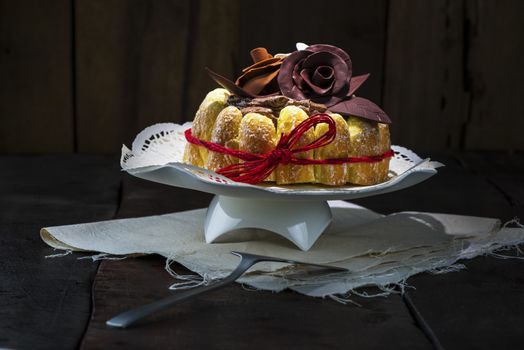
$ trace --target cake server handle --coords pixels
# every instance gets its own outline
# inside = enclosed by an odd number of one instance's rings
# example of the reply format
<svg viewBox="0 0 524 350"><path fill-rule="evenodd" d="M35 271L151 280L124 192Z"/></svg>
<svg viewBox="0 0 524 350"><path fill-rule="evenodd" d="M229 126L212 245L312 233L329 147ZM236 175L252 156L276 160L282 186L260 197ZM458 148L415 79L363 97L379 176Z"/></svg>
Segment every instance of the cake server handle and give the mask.
<svg viewBox="0 0 524 350"><path fill-rule="evenodd" d="M257 263L263 261L267 261L297 264L312 266L335 271L347 271L347 269L331 266L316 264L306 263L290 260L237 252L231 252L241 258L237 267L229 275L217 282L210 285L178 292L174 295L162 299L124 312L106 321L107 326L122 328L126 328L140 320L156 312L164 309L176 303L207 292L219 289L228 285L237 279L252 266Z"/></svg>

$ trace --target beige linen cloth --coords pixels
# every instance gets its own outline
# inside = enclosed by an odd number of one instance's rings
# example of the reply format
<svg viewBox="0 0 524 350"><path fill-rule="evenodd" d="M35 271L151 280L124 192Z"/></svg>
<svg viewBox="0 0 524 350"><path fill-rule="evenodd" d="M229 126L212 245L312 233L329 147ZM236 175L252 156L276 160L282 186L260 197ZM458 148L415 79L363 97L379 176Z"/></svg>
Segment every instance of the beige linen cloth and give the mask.
<svg viewBox="0 0 524 350"><path fill-rule="evenodd" d="M285 258L307 262L334 265L347 268L351 272L322 275L316 274L305 268L275 263L259 263L249 270L239 281L255 288L278 292L287 288L311 296L333 296L351 292L360 286L374 285L386 290L393 285L403 285L408 277L424 271L445 272L462 268L456 261L490 253L499 248L516 245L524 241L524 227L519 224L502 226L498 219L417 212L403 212L385 216L356 205L341 201L329 201L333 216L333 222L308 252L300 250L290 242L273 233L253 230L238 231L231 239L244 240L240 242L205 243L203 230L206 210L201 209L156 216L43 228L40 233L43 240L52 247L68 251L87 251L105 253L113 255L146 254L160 254L168 259L166 266L169 272L169 262L176 261L203 277L204 282L223 277L232 271L240 260L229 252L237 251Z"/></svg>

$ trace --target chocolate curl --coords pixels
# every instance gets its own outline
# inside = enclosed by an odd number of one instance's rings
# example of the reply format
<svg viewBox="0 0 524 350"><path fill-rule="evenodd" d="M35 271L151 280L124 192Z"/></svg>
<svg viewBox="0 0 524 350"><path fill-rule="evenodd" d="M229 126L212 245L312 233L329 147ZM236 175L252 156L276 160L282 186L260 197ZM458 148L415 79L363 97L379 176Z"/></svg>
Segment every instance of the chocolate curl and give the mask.
<svg viewBox="0 0 524 350"><path fill-rule="evenodd" d="M252 98L275 95L280 93L280 89L278 83L278 76L284 57L274 57L264 48L260 47L251 50L250 54L254 63L250 66L243 69L240 77L234 82L225 77L214 72L207 68L206 69L210 77L223 87L232 93L239 96Z"/></svg>
<svg viewBox="0 0 524 350"><path fill-rule="evenodd" d="M245 72L242 76L238 78L235 84L240 87L245 91L255 96L266 96L274 94L279 91L278 83L277 79L279 71L278 67L281 63L279 60L278 62L260 67L255 67Z"/></svg>
<svg viewBox="0 0 524 350"><path fill-rule="evenodd" d="M257 62L263 61L267 59L273 58L273 56L272 55L268 53L267 49L263 48L264 47L261 47L253 49L250 52L251 57L254 63L259 63Z"/></svg>
<svg viewBox="0 0 524 350"><path fill-rule="evenodd" d="M283 58L279 57L274 57L263 47L252 49L250 54L254 64L242 70L243 74L235 81L235 84L251 94L258 96L265 96L277 93L280 91L277 79L281 64L282 64Z"/></svg>
<svg viewBox="0 0 524 350"><path fill-rule="evenodd" d="M218 170L217 173L225 176L234 181L252 184L256 184L265 180L275 169L280 164L316 165L329 164L338 164L364 162L379 162L394 155L391 150L379 156L368 156L326 159L295 158L295 154L308 151L317 148L325 146L332 142L336 136L336 122L327 114L321 113L312 116L302 122L289 133L282 135L275 149L265 154L256 154L238 150L231 149L215 143L198 139L191 134L191 128L185 131L186 140L190 143L204 147L211 151L237 157L245 162L227 166ZM301 147L295 147L303 134L313 127L321 123L328 123L328 131L312 142Z"/></svg>

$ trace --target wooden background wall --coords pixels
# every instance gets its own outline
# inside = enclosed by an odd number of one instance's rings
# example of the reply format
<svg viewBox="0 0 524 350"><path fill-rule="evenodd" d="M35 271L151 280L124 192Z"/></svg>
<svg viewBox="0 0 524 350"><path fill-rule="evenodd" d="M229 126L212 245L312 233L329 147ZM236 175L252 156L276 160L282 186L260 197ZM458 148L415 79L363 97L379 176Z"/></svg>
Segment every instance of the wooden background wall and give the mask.
<svg viewBox="0 0 524 350"><path fill-rule="evenodd" d="M191 120L200 101L214 85L202 68L207 66L230 77L236 77L241 69L249 64L249 49L264 45L273 53L293 50L295 41L310 43L331 43L346 49L352 57L356 73L372 72L372 76L359 93L380 104L393 117L393 142L420 150L465 149L487 149L524 150L524 15L524 2L517 0L369 0L309 1L297 0L49 0L0 0L0 153L84 152L95 153L118 153L122 143L129 143L142 128L157 122Z"/></svg>

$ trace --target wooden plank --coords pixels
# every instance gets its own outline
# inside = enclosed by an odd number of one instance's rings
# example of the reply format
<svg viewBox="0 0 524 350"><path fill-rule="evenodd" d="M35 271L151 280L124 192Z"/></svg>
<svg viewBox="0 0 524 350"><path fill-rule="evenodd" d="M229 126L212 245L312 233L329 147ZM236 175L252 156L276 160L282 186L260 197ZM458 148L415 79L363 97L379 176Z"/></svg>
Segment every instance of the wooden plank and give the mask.
<svg viewBox="0 0 524 350"><path fill-rule="evenodd" d="M102 344L106 347L122 346L128 348L158 347L195 348L243 348L264 349L268 347L314 349L355 347L365 349L376 348L386 343L398 344L401 348L430 348L430 344L415 326L407 310L398 296L385 299L356 299L363 307L345 306L333 301L306 297L293 292L273 293L247 291L236 285L179 305L148 320L129 330L113 329L106 326L105 321L120 311L167 296L171 293L167 288L174 281L164 270L164 259L156 256L142 258L102 262L94 287L94 313L81 346L86 349L97 348ZM121 204L118 217L159 214L177 210L201 207L209 204L209 195L125 177ZM174 268L178 274L192 273L175 263Z"/></svg>
<svg viewBox="0 0 524 350"><path fill-rule="evenodd" d="M416 289L416 293L410 293L413 301L433 328L445 348L451 348L463 346L479 349L519 347L521 335L521 325L524 320L523 306L524 296L519 287L524 278L520 261L516 259L498 259L482 257L463 262L468 270L439 276L424 274L416 276L409 281ZM514 193L522 184L522 157L517 155L496 153L464 153L457 156L465 168L484 180L485 184L497 192L500 198L505 198L507 203L502 207L493 207L491 216L501 218L503 222L510 219L515 215L524 215L523 207L519 199L519 193ZM477 194L478 201L484 201L485 190L478 189ZM518 256L517 250L499 252L508 256ZM506 192L506 188L513 191Z"/></svg>
<svg viewBox="0 0 524 350"><path fill-rule="evenodd" d="M62 258L46 259L47 255L59 253L41 241L39 233L41 227L110 219L116 211L119 199L120 175L117 159L110 157L76 156L0 157L0 242L2 261L0 272L0 349L71 349L77 347L90 316L90 306L91 287L98 265L90 260L76 259L87 254L73 254Z"/></svg>
<svg viewBox="0 0 524 350"><path fill-rule="evenodd" d="M499 219L506 221L516 217L524 218L524 154L520 153L500 152L493 151L491 152L474 152L462 153L458 156L463 166L472 172L483 177L490 184L504 196L511 206L512 210L508 212Z"/></svg>
<svg viewBox="0 0 524 350"><path fill-rule="evenodd" d="M234 349L248 348L253 349L345 349L349 347L360 349L376 349L392 343L399 348L431 349L430 344L416 327L399 296L373 299L355 299L364 306L343 305L329 299L311 298L291 292L274 293L244 290L237 284L180 304L148 319L133 328L125 329L116 329L105 326L105 321L119 312L170 295L169 287L174 281L164 270L164 258L152 257L102 262L94 288L94 314L82 344L83 349L120 347L133 348ZM186 274L191 272L176 265L176 273Z"/></svg>
<svg viewBox="0 0 524 350"><path fill-rule="evenodd" d="M416 289L407 289L412 300L446 349L461 348L485 349L519 347L524 319L524 295L521 287L524 276L521 260L506 260L484 257L480 257L472 260L460 261L468 268L463 271L439 275L419 274L409 279L407 283ZM445 163L447 167L439 169L439 174L421 184L399 192L383 195L376 199L370 198L354 201L380 212L402 210L419 210L499 218L503 222L524 214L522 203L522 174L524 174L523 155L498 152L462 152L457 154L431 154L432 158ZM500 252L509 255L516 255L516 250Z"/></svg>
<svg viewBox="0 0 524 350"><path fill-rule="evenodd" d="M77 218L81 217L86 221L94 221L102 219L99 215L105 218L110 217L109 212L116 209L114 202L120 188L120 181L121 173L117 157L89 156L85 155L81 156L71 155L64 156L54 155L44 155L36 157L3 157L0 175L0 205L4 208L0 212L0 223L10 223L39 224L45 226L70 224L79 222ZM85 212L85 208L90 206L89 212Z"/></svg>
<svg viewBox="0 0 524 350"><path fill-rule="evenodd" d="M524 23L523 19L524 3L517 1L500 1L494 2L473 0L468 2L468 18L470 36L469 59L468 64L471 93L471 108L465 131L465 147L472 149L489 149L524 150L524 138L521 133L524 128L524 106L522 102L524 74L522 67L522 58L524 54Z"/></svg>
<svg viewBox="0 0 524 350"><path fill-rule="evenodd" d="M239 61L240 65L236 72L235 79L242 68L252 64L249 54L250 49L260 46L264 46L272 53L284 53L294 51L296 42L304 42L309 44L324 43L339 46L348 52L352 58L355 74L371 73L371 77L357 93L362 96L381 104L384 50L386 9L387 5L384 0L362 1L346 0L309 2L305 6L303 1L296 0L288 1L255 1L242 1L241 13Z"/></svg>
<svg viewBox="0 0 524 350"><path fill-rule="evenodd" d="M24 153L69 152L74 151L72 73L72 20L71 1L61 0L48 3L33 0L17 1L1 0L0 5L0 153Z"/></svg>
<svg viewBox="0 0 524 350"><path fill-rule="evenodd" d="M521 347L522 337L522 324L524 320L524 293L522 292L524 283L524 273L521 260L506 260L487 257L480 257L472 260L465 261L466 270L439 275L424 274L418 275L409 280L409 284L417 289L409 292L412 300L431 326L444 347L448 349L468 348L473 349L505 349ZM515 255L515 251L511 252L506 252L502 254Z"/></svg>
<svg viewBox="0 0 524 350"><path fill-rule="evenodd" d="M214 71L228 77L234 77L237 72L238 42L240 28L240 0L215 0L213 1L193 1L192 20L190 31L190 38L187 65L187 79L185 85L185 93L183 99L182 120L192 120L200 104L207 93L218 86L208 75L204 68L208 67Z"/></svg>
<svg viewBox="0 0 524 350"><path fill-rule="evenodd" d="M412 0L389 1L388 29L384 89L384 108L390 115L393 121L392 130L392 139L394 143L417 149L431 150L455 148L460 147L462 126L466 119L467 95L464 90L463 45L463 2L440 0L425 2Z"/></svg>
<svg viewBox="0 0 524 350"><path fill-rule="evenodd" d="M163 263L161 258L144 259L102 263L95 290L95 314L82 345L87 349L103 344L141 347L152 341L158 346L174 345L188 348L238 346L264 348L278 344L291 347L291 340L300 348L341 348L350 344L358 348L375 348L386 341L400 346L427 347L428 343L418 332L414 333L407 325L414 326L396 295L386 299L356 300L364 303L364 308L346 307L289 293L271 294L260 292L256 296L233 286L224 291L208 295L153 317L138 327L128 330L114 330L104 326L104 321L121 310L169 295L166 289L171 280L162 269ZM378 211L421 210L496 217L507 213L511 208L504 196L487 182L482 174L477 174L465 168L460 158L450 154L431 154L432 158L444 162L447 166L436 176L425 183L404 191L355 201ZM409 280L409 284L423 287L425 292L411 291L411 296L439 337L443 337L446 345L451 343L466 345L471 341L472 330L481 328L484 333L482 338L492 345L499 333L482 328L484 323L472 323L469 315L478 315L472 303L467 309L455 307L464 316L459 317L454 310L449 311L454 317L452 323L445 323L448 312L438 314L439 310L446 310L444 302L456 296L458 300L466 295L461 287L454 288L455 283L451 282L446 296L434 296L443 288L436 288L433 276L421 275ZM131 184L127 178L124 188L122 209L124 216L167 212L170 205L180 205L180 203L161 199L181 197L169 192L178 190L135 180ZM500 282L500 276L489 274L487 268L469 276L466 271L459 277L469 285L482 276L483 283L494 285ZM307 318L299 315L315 315L315 320L323 324L335 318L340 322L329 325L338 329L321 330ZM439 285L454 281L454 274L440 276ZM301 337L287 337L292 333L289 324L301 329ZM161 203L154 209L147 208L143 203ZM503 290L514 300L519 300L517 294ZM393 339L392 332L404 335L403 339ZM505 344L511 344L516 333L511 333ZM460 329L468 336L460 339L456 333ZM175 264L178 274L189 272ZM489 294L478 293L478 300L484 300ZM430 307L436 298L440 302L439 307ZM512 314L510 319L520 321L518 314ZM280 332L268 332L268 322L272 322L270 328ZM425 278L431 283L432 292L428 292L430 284L424 284ZM507 272L504 278L512 278L515 274ZM174 328L178 329L174 336L169 330ZM378 330L374 322L380 319ZM382 315L374 313L380 308ZM249 344L255 337L258 342ZM148 202L147 197L157 199ZM202 198L202 205L208 199ZM491 312L494 308L483 309ZM132 189L138 184L140 189ZM407 340L414 343L401 343ZM147 290L140 290L145 285Z"/></svg>
<svg viewBox="0 0 524 350"><path fill-rule="evenodd" d="M188 36L190 0L174 1L163 0L154 2L137 0L129 1L124 0L110 1L76 1L76 39L78 146L80 152L118 153L122 143L130 144L137 133L147 126L159 122L181 121L187 44L193 39Z"/></svg>
<svg viewBox="0 0 524 350"><path fill-rule="evenodd" d="M159 215L174 212L194 209L207 208L213 197L212 194L181 188L177 188L144 180L128 175L124 175L123 179L122 196L120 206L118 212L118 218L126 218L153 215ZM160 192L162 197L158 197Z"/></svg>
<svg viewBox="0 0 524 350"><path fill-rule="evenodd" d="M431 152L433 153L419 153L423 158L428 156L433 160L443 163L445 167L438 168L438 174L424 182L412 187L403 190L382 195L354 200L354 202L382 213L389 213L401 211L423 211L476 216L495 217L503 220L512 219L513 208L501 192L487 181L484 173L476 172L466 168L460 158L469 153ZM485 157L483 153L479 153L478 157L488 164L492 164L489 158Z"/></svg>

